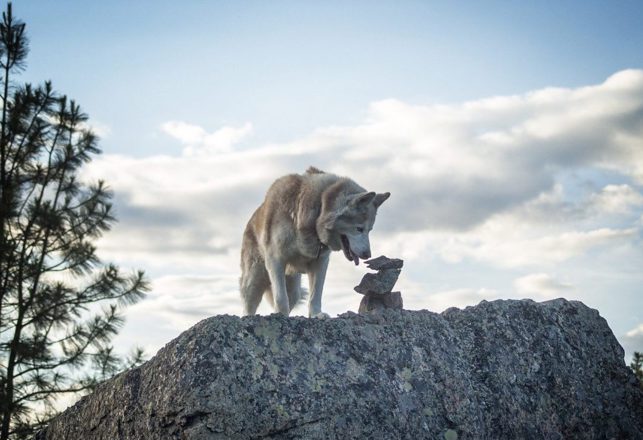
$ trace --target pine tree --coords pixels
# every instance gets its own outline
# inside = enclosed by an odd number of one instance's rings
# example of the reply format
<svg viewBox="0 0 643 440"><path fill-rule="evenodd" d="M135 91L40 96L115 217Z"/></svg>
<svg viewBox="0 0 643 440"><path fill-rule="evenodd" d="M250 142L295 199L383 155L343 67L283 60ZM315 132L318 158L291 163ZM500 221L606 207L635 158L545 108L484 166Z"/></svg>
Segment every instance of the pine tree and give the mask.
<svg viewBox="0 0 643 440"><path fill-rule="evenodd" d="M633 358L630 366L638 380L643 389L643 353L639 352L634 352Z"/></svg>
<svg viewBox="0 0 643 440"><path fill-rule="evenodd" d="M141 362L140 350L127 360L116 356L110 343L122 324L121 308L142 298L149 285L141 271L126 276L114 265L101 263L92 242L108 230L115 220L112 215L111 194L103 181L88 185L78 180L78 170L98 153L97 138L87 126L88 118L74 101L54 91L50 82L37 86L14 84L13 76L24 68L28 51L25 24L14 19L10 2L0 24L0 91L1 95L0 150L0 440L25 438L55 414L54 404L61 395L89 390L129 364Z"/></svg>

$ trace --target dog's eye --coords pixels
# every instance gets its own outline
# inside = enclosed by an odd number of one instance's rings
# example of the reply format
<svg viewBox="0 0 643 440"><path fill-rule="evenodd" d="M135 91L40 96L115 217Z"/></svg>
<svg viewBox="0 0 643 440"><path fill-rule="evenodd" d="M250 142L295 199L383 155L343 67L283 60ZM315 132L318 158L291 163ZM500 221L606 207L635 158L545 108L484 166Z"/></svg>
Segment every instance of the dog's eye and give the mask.
<svg viewBox="0 0 643 440"><path fill-rule="evenodd" d="M355 228L357 229L357 232L362 233L364 230L364 228L360 227Z"/></svg>

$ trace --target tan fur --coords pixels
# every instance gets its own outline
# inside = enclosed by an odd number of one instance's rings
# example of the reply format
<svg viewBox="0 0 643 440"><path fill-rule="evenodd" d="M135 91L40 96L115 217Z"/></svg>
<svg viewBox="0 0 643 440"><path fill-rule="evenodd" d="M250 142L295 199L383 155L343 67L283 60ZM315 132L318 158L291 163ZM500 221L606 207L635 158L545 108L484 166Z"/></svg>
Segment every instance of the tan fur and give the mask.
<svg viewBox="0 0 643 440"><path fill-rule="evenodd" d="M264 201L252 216L246 227L242 241L240 290L244 304L244 314L254 314L264 294L272 302L275 310L287 315L303 296L300 284L302 272L308 275L311 294L309 302L309 316L323 316L321 309L321 296L330 250L342 250L341 236L337 228L351 228L355 222L370 230L374 221L378 205L376 199L379 195L381 204L388 197L388 193L376 195L367 192L353 181L310 167L304 175L292 174L277 179L268 190ZM354 255L359 243L355 237L355 243L347 253ZM361 249L360 258L366 258L371 249ZM366 232L365 244L361 243L361 247L368 246L368 237Z"/></svg>

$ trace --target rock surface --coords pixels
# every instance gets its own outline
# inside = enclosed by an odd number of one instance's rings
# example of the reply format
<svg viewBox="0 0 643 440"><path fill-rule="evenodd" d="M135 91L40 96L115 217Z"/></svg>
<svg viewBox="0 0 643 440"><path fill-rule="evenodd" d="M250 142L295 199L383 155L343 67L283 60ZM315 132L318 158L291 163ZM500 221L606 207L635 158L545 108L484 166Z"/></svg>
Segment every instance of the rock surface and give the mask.
<svg viewBox="0 0 643 440"><path fill-rule="evenodd" d="M582 303L557 300L540 303L527 300L486 302L461 310L452 308L440 314L423 311L385 310L365 316L351 313L325 320L299 318L218 316L204 320L168 344L150 361L109 381L65 412L35 437L40 440L77 439L234 439L257 438L288 439L423 439L578 439L643 438L643 392L624 362L622 350L603 318Z"/></svg>

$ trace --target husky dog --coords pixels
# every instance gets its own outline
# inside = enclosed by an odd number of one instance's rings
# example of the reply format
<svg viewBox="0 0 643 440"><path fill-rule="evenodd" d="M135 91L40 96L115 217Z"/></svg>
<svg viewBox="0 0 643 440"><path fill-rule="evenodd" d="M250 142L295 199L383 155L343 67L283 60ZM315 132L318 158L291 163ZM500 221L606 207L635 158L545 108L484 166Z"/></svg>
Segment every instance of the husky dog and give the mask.
<svg viewBox="0 0 643 440"><path fill-rule="evenodd" d="M331 251L342 250L346 258L358 265L360 259L371 258L369 235L375 220L377 208L391 195L387 192L380 194L367 191L350 179L321 171L311 166L304 175L292 174L277 179L268 190L264 201L254 213L246 226L242 241L240 290L246 315L255 314L264 294L273 305L274 311L287 315L305 295L301 285L301 273L308 274L310 295L308 301L309 317L329 317L321 310L321 296Z"/></svg>

